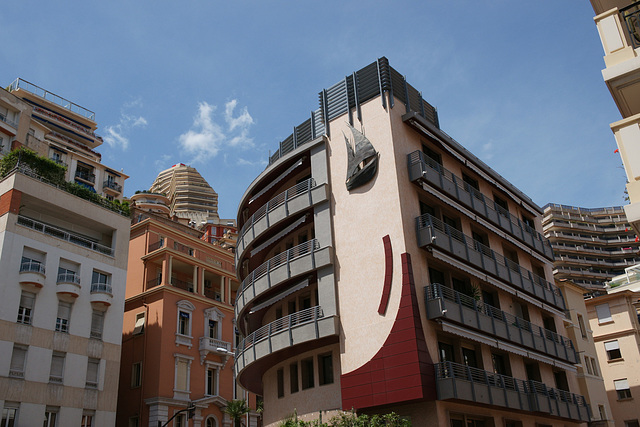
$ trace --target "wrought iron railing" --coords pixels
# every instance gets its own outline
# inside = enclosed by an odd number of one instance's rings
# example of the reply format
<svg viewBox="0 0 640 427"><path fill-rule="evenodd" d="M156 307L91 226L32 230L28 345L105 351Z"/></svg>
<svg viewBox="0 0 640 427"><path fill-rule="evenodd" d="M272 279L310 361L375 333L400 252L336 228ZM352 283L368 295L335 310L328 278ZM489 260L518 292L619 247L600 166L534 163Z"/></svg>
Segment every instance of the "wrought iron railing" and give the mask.
<svg viewBox="0 0 640 427"><path fill-rule="evenodd" d="M559 289L544 278L539 276L534 273L523 268L514 262L502 255L498 254L488 247L461 232L429 214L425 214L416 218L418 230L431 227L447 235L452 239L457 241L470 248L481 252L493 260L497 264L505 266L510 270L526 277L527 276L532 280L533 284L549 291L564 303L563 296Z"/></svg>
<svg viewBox="0 0 640 427"><path fill-rule="evenodd" d="M103 188L108 188L113 190L117 192L122 192L122 186L114 181L106 180L103 183Z"/></svg>
<svg viewBox="0 0 640 427"><path fill-rule="evenodd" d="M31 229L69 242L95 251L105 255L114 256L114 250L107 246L92 241L86 237L76 234L70 233L66 231L23 216L18 216L17 224Z"/></svg>
<svg viewBox="0 0 640 427"><path fill-rule="evenodd" d="M7 116L1 113L0 114L0 121L7 123L10 126L16 128L18 127L18 123L16 121L10 120L9 120Z"/></svg>
<svg viewBox="0 0 640 427"><path fill-rule="evenodd" d="M621 9L620 8L620 13L625 23L626 30L629 37L634 48L640 47L640 0L630 5Z"/></svg>
<svg viewBox="0 0 640 427"><path fill-rule="evenodd" d="M312 239L273 257L262 264L255 269L243 280L241 288L244 290L258 279L264 276L277 267L287 264L295 259L305 255L311 254L320 248L318 240Z"/></svg>
<svg viewBox="0 0 640 427"><path fill-rule="evenodd" d="M271 336L284 331L288 331L309 323L316 322L324 316L321 306L315 306L289 315L276 320L258 329L243 339L236 349L236 360L243 353L254 346L257 343L271 337Z"/></svg>
<svg viewBox="0 0 640 427"><path fill-rule="evenodd" d="M96 178L95 174L78 170L76 170L75 175L76 178L79 178L85 181L92 182L90 183L95 183L95 178Z"/></svg>
<svg viewBox="0 0 640 427"><path fill-rule="evenodd" d="M456 304L470 309L481 314L491 317L496 321L509 325L514 326L519 329L529 332L535 336L551 341L558 344L566 349L567 354L571 355L575 355L575 347L570 339L550 330L534 324L522 318L515 316L483 302L473 297L436 283L425 287L425 297L426 301L443 298Z"/></svg>
<svg viewBox="0 0 640 427"><path fill-rule="evenodd" d="M68 100L24 80L18 77L9 87L7 91L11 92L19 89L23 89L36 95L39 96L80 115L91 120L95 120L95 113Z"/></svg>
<svg viewBox="0 0 640 427"><path fill-rule="evenodd" d="M251 226L270 212L298 195L306 193L316 186L315 180L312 178L299 183L279 194L259 208L243 225L238 235L241 239Z"/></svg>

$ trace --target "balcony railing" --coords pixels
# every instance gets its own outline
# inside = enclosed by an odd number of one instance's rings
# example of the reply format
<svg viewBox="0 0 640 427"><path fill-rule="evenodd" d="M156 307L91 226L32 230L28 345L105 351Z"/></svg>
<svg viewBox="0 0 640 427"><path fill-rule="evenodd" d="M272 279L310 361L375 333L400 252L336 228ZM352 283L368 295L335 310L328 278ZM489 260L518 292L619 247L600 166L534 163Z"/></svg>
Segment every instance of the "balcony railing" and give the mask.
<svg viewBox="0 0 640 427"><path fill-rule="evenodd" d="M307 324L315 322L324 317L322 309L319 305L289 315L276 320L260 328L242 340L236 349L236 361L245 352L254 348L254 345L263 340L271 340L272 336L279 333L297 328ZM289 333L289 346L294 344L291 333Z"/></svg>
<svg viewBox="0 0 640 427"><path fill-rule="evenodd" d="M626 7L621 9L620 8L620 13L625 23L625 28L634 48L640 47L640 2L636 2Z"/></svg>
<svg viewBox="0 0 640 427"><path fill-rule="evenodd" d="M18 89L25 90L52 102L60 106L91 120L95 120L95 113L74 103L26 81L22 79L18 78L9 86L9 93Z"/></svg>
<svg viewBox="0 0 640 427"><path fill-rule="evenodd" d="M107 180L106 179L103 183L103 188L108 188L115 191L119 193L122 192L122 186L113 181Z"/></svg>
<svg viewBox="0 0 640 427"><path fill-rule="evenodd" d="M313 239L294 247L266 261L255 269L243 280L242 285L243 290L255 282L256 280L265 275L270 271L282 265L290 263L293 260L302 256L312 253L320 248L319 242L315 239Z"/></svg>
<svg viewBox="0 0 640 427"><path fill-rule="evenodd" d="M553 253L550 243L538 232L500 206L494 201L486 199L484 195L422 152L416 151L408 155L408 168L411 181L424 181L434 186L499 227L503 230L543 254L549 259L553 259Z"/></svg>
<svg viewBox="0 0 640 427"><path fill-rule="evenodd" d="M445 318L491 335L496 336L572 363L579 363L575 349L571 340L552 331L531 323L524 319L517 317L469 296L453 290L439 284L433 284L425 287L425 294L427 314L429 319L436 319Z"/></svg>
<svg viewBox="0 0 640 427"><path fill-rule="evenodd" d="M148 248L148 253L152 252L158 249L163 247L165 242L163 241L165 240L160 240L156 242L149 245Z"/></svg>
<svg viewBox="0 0 640 427"><path fill-rule="evenodd" d="M0 114L0 121L7 123L10 126L14 128L16 128L18 127L18 123L16 121L10 120L9 120L7 116L1 113Z"/></svg>
<svg viewBox="0 0 640 427"><path fill-rule="evenodd" d="M189 292L194 292L194 289L193 282L190 282L182 280L175 278L172 277L170 282L172 286L185 290Z"/></svg>
<svg viewBox="0 0 640 427"><path fill-rule="evenodd" d="M78 274L74 273L59 273L57 277L57 283L70 283L78 285L80 285L80 277Z"/></svg>
<svg viewBox="0 0 640 427"><path fill-rule="evenodd" d="M186 254L192 256L194 255L194 249L192 248L177 242L174 242L173 246L175 250Z"/></svg>
<svg viewBox="0 0 640 427"><path fill-rule="evenodd" d="M200 337L199 344L199 350L202 351L214 352L218 353L222 352L227 353L231 351L231 343L218 339L207 337Z"/></svg>
<svg viewBox="0 0 640 427"><path fill-rule="evenodd" d="M563 310L566 309L563 297L559 289L545 279L521 267L504 256L496 253L493 250L429 214L426 214L416 218L418 243L419 247L435 246L457 257L464 259L469 263L489 274L496 276L515 287L535 296Z"/></svg>
<svg viewBox="0 0 640 427"><path fill-rule="evenodd" d="M92 283L90 289L91 294L96 293L101 293L108 294L112 296L113 294L112 289L112 285L107 283Z"/></svg>
<svg viewBox="0 0 640 427"><path fill-rule="evenodd" d="M437 396L439 400L454 399L464 400L482 404L499 406L512 409L543 413L564 418L585 422L590 420L590 409L584 397L570 392L549 387L543 383L535 381L517 379L512 377L491 372L452 362L443 362L435 364Z"/></svg>
<svg viewBox="0 0 640 427"><path fill-rule="evenodd" d="M100 244L92 241L85 237L75 234L70 233L64 230L45 224L23 216L18 216L17 224L31 229L69 242L95 251L105 255L113 256L114 252L112 248Z"/></svg>
<svg viewBox="0 0 640 427"><path fill-rule="evenodd" d="M279 194L258 209L243 225L238 235L241 239L247 230L256 222L265 216L270 212L283 204L287 203L291 199L301 194L308 192L316 186L315 180L313 178L309 178L308 180L301 182Z"/></svg>
<svg viewBox="0 0 640 427"><path fill-rule="evenodd" d="M94 138L96 137L95 133L92 130L62 116L40 107L34 106L34 112L44 115L56 121L64 124L72 128L77 131L84 133Z"/></svg>
<svg viewBox="0 0 640 427"><path fill-rule="evenodd" d="M21 262L19 272L28 272L39 273L44 275L45 273L45 267L41 262L33 260L27 260L29 261L25 261Z"/></svg>
<svg viewBox="0 0 640 427"><path fill-rule="evenodd" d="M96 178L95 174L87 172L76 170L75 174L75 178L78 178L88 182L94 183L95 185L95 178Z"/></svg>

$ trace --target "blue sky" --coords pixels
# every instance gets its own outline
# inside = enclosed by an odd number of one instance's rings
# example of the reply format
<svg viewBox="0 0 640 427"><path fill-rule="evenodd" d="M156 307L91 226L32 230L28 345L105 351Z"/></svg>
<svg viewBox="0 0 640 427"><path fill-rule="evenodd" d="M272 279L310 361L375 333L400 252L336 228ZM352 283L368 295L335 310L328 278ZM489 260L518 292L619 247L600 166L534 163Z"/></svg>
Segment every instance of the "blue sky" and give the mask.
<svg viewBox="0 0 640 427"><path fill-rule="evenodd" d="M180 162L196 167L219 194L219 213L222 218L235 217L237 204L246 187L265 167L268 154L318 107L317 92L383 56L439 111L440 127L541 205L551 202L587 207L622 205L625 177L609 124L621 118L602 79L603 52L593 19L594 13L588 0L488 1L286 1L150 0L66 1L50 2L23 0L5 3L0 31L0 81L5 87L18 76L96 112L99 133L107 141L98 149L103 155L103 163L131 175L125 185L125 196L149 187L158 172Z"/></svg>

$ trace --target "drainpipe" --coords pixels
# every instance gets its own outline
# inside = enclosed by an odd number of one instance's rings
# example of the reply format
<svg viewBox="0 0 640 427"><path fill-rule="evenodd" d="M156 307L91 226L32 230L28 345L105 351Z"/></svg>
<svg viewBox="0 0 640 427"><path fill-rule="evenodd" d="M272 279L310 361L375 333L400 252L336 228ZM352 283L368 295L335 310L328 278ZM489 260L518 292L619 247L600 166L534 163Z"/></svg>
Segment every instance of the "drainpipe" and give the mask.
<svg viewBox="0 0 640 427"><path fill-rule="evenodd" d="M144 388L146 372L147 369L146 364L146 353L149 317L149 308L145 298L143 301L143 305L145 308L145 323L144 328L147 330L143 330L144 334L143 342L142 367L143 371L142 374L140 392L139 412L140 416L139 418L142 426L143 424L143 417L144 393Z"/></svg>

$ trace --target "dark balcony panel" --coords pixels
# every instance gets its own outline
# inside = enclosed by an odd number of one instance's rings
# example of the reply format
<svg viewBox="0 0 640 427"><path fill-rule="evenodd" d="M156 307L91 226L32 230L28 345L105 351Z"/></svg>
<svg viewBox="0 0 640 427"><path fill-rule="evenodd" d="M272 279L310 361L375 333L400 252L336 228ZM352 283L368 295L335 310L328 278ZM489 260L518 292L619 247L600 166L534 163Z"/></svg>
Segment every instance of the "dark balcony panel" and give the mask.
<svg viewBox="0 0 640 427"><path fill-rule="evenodd" d="M506 210L496 205L481 193L425 154L420 151L416 151L408 155L408 167L410 181L435 187L457 201L462 205L471 209L475 212L488 220L538 252L545 255L548 259L553 259L553 252L549 243L543 236L534 229L524 224Z"/></svg>
<svg viewBox="0 0 640 427"><path fill-rule="evenodd" d="M457 399L487 405L525 411L536 412L581 422L589 421L590 415L590 410L583 396L548 387L542 383L518 379L451 362L435 363L437 396L439 400Z"/></svg>
<svg viewBox="0 0 640 427"><path fill-rule="evenodd" d="M465 261L486 273L499 278L513 287L535 296L541 300L560 309L565 310L565 302L558 288L545 280L524 269L517 264L503 256L496 253L488 247L474 240L429 214L425 214L416 219L417 242L420 247L435 247Z"/></svg>
<svg viewBox="0 0 640 427"><path fill-rule="evenodd" d="M425 304L428 318L432 320L441 319L460 324L489 336L493 336L562 360L574 364L579 362L575 349L571 340L556 333L505 312L472 297L453 290L439 284L433 284L425 287Z"/></svg>

